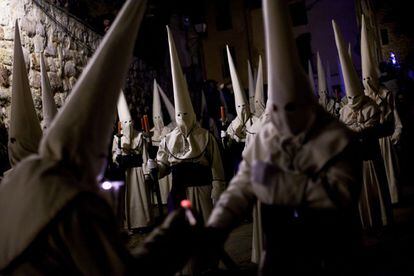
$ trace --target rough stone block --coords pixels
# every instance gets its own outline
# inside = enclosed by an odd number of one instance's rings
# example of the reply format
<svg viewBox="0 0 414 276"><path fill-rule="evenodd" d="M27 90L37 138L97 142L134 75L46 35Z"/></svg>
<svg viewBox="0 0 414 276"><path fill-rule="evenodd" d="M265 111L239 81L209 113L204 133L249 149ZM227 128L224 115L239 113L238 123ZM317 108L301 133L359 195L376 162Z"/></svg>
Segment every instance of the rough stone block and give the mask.
<svg viewBox="0 0 414 276"><path fill-rule="evenodd" d="M34 51L37 53L43 52L43 51L45 47L45 38L39 35L36 35L33 41L34 45Z"/></svg>
<svg viewBox="0 0 414 276"><path fill-rule="evenodd" d="M12 57L13 55L12 49L6 49L0 48L0 63L11 66L13 61Z"/></svg>
<svg viewBox="0 0 414 276"><path fill-rule="evenodd" d="M35 53L31 53L30 56L30 67L31 69L40 71L40 57Z"/></svg>
<svg viewBox="0 0 414 276"><path fill-rule="evenodd" d="M77 72L75 65L73 61L67 61L65 64L64 69L64 73L66 77L72 77L76 76L76 72Z"/></svg>
<svg viewBox="0 0 414 276"><path fill-rule="evenodd" d="M31 20L25 17L23 17L20 24L20 27L22 31L26 32L27 36L32 37L36 34L36 24Z"/></svg>
<svg viewBox="0 0 414 276"><path fill-rule="evenodd" d="M9 81L10 71L5 67L0 65L0 86L3 87L8 88L10 85L10 79Z"/></svg>
<svg viewBox="0 0 414 276"><path fill-rule="evenodd" d="M39 72L32 70L31 70L29 74L29 82L31 86L31 87L39 89L41 86L41 77Z"/></svg>

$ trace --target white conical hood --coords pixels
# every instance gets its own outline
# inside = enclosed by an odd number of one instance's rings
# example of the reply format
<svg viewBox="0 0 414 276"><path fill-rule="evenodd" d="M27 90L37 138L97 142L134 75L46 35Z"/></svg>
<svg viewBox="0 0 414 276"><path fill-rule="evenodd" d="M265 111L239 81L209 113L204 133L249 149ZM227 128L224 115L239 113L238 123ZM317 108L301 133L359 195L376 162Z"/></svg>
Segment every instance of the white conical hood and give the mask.
<svg viewBox="0 0 414 276"><path fill-rule="evenodd" d="M61 161L78 173L80 185L97 187L95 181L100 176L108 158L108 148L111 136L116 110L117 101L129 67L140 23L144 14L146 1L128 0L124 5L94 54L83 71L64 106L55 119L41 143L39 151L41 156L45 159Z"/></svg>
<svg viewBox="0 0 414 276"><path fill-rule="evenodd" d="M362 15L361 28L361 47L362 71L363 83L365 90L365 94L370 95L375 95L378 91L380 86L379 81L380 74L377 67L376 63L373 57L373 45L370 45L370 38L367 27L365 23L365 19Z"/></svg>
<svg viewBox="0 0 414 276"><path fill-rule="evenodd" d="M119 120L121 123L122 128L121 132L127 139L131 139L131 135L133 130L133 125L132 118L130 113L128 104L125 97L124 93L121 89L121 91L118 98L117 105L117 111Z"/></svg>
<svg viewBox="0 0 414 276"><path fill-rule="evenodd" d="M274 106L272 117L273 122L282 134L287 136L294 135L306 129L313 120L313 108L314 98L309 84L309 80L300 63L298 54L294 40L293 33L286 1L284 0L264 0L263 5L267 61L268 87L268 93L269 103Z"/></svg>
<svg viewBox="0 0 414 276"><path fill-rule="evenodd" d="M194 110L191 101L190 95L188 89L187 83L180 64L173 38L172 33L167 25L168 40L169 44L170 58L172 78L173 82L174 98L174 104L176 113L176 117L175 115L177 125L181 130L182 133L186 136L190 133L191 129L195 126L196 118Z"/></svg>
<svg viewBox="0 0 414 276"><path fill-rule="evenodd" d="M314 74L313 72L312 65L310 60L308 60L308 74L311 88L312 92L312 94L315 94L316 89L315 88Z"/></svg>
<svg viewBox="0 0 414 276"><path fill-rule="evenodd" d="M157 83L158 91L160 94L167 109L167 111L169 115L171 122L175 122L175 110L174 106L169 99L161 87Z"/></svg>
<svg viewBox="0 0 414 276"><path fill-rule="evenodd" d="M250 61L248 60L247 59L248 69L248 74L249 92L249 103L250 111L254 113L255 113L255 104L254 100L255 92L255 81L251 67Z"/></svg>
<svg viewBox="0 0 414 276"><path fill-rule="evenodd" d="M154 78L153 87L153 95L152 114L154 127L154 131L156 135L160 135L162 130L164 126L160 96L158 90L158 85L155 79Z"/></svg>
<svg viewBox="0 0 414 276"><path fill-rule="evenodd" d="M250 110L249 105L239 78L228 46L226 46L228 61L234 96L237 116L242 122L246 121L250 116Z"/></svg>
<svg viewBox="0 0 414 276"><path fill-rule="evenodd" d="M37 152L40 140L42 136L42 132L38 118L35 110L26 69L20 38L19 26L16 20L15 29L13 66L12 85L10 124L8 147L9 158L10 164L14 167L16 164L29 155Z"/></svg>
<svg viewBox="0 0 414 276"><path fill-rule="evenodd" d="M334 19L332 22L335 35L335 40L341 66L344 82L346 94L351 97L358 97L363 95L362 89L359 80L358 76L348 52L347 51L342 35Z"/></svg>
<svg viewBox="0 0 414 276"><path fill-rule="evenodd" d="M49 127L52 121L56 115L58 111L54 100L46 68L43 54L41 53L40 52L41 78L42 96L43 118L43 128L46 129Z"/></svg>
<svg viewBox="0 0 414 276"><path fill-rule="evenodd" d="M323 104L326 102L327 94L328 94L327 89L327 84L325 72L321 59L318 51L317 54L317 60L318 80L318 87L319 101L322 105Z"/></svg>
<svg viewBox="0 0 414 276"><path fill-rule="evenodd" d="M254 99L255 103L255 116L260 117L264 111L265 109L264 89L263 88L263 69L262 60L261 56L259 56L259 60L257 77L255 93Z"/></svg>
<svg viewBox="0 0 414 276"><path fill-rule="evenodd" d="M132 119L130 112L129 107L127 102L123 91L121 89L121 93L120 91L118 99L117 104L117 109L118 117L121 123L127 123L131 121Z"/></svg>

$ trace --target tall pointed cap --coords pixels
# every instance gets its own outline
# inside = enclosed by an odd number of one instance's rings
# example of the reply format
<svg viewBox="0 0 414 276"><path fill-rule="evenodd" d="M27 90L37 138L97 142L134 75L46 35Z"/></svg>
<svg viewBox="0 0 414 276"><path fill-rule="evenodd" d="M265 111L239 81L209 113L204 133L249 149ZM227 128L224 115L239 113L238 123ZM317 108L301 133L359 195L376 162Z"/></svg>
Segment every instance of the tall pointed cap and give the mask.
<svg viewBox="0 0 414 276"><path fill-rule="evenodd" d="M229 67L232 84L233 89L234 93L235 101L237 116L241 119L243 120L245 115L242 114L244 110L248 111L246 113L248 117L250 114L250 109L243 89L235 66L228 45L226 47Z"/></svg>
<svg viewBox="0 0 414 276"><path fill-rule="evenodd" d="M350 41L348 44L348 54L352 62L352 49Z"/></svg>
<svg viewBox="0 0 414 276"><path fill-rule="evenodd" d="M58 111L54 100L47 72L45 63L43 53L40 53L41 77L42 96L43 118L43 128L46 129L49 127L52 121L56 115Z"/></svg>
<svg viewBox="0 0 414 276"><path fill-rule="evenodd" d="M326 96L327 92L327 84L325 72L321 59L318 51L317 53L317 61L318 79L318 92L320 97L322 96Z"/></svg>
<svg viewBox="0 0 414 276"><path fill-rule="evenodd" d="M174 106L169 99L159 84L157 84L158 90L167 109L167 111L170 117L170 120L173 122L175 122L175 110Z"/></svg>
<svg viewBox="0 0 414 276"><path fill-rule="evenodd" d="M254 101L255 91L255 78L254 78L250 62L251 61L247 60L248 68L248 72L249 96L249 103L250 111L254 113L255 111L255 105Z"/></svg>
<svg viewBox="0 0 414 276"><path fill-rule="evenodd" d="M365 89L368 94L376 93L379 88L379 80L380 74L377 67L376 63L373 57L373 45L370 45L370 39L368 30L367 26L365 22L365 18L366 17L362 16L361 25L361 50L362 68L362 72L363 82Z"/></svg>
<svg viewBox="0 0 414 276"><path fill-rule="evenodd" d="M154 125L156 120L160 120L163 121L162 110L159 92L158 91L158 85L156 81L156 79L154 79L153 86L153 100L152 109Z"/></svg>
<svg viewBox="0 0 414 276"><path fill-rule="evenodd" d="M260 117L264 111L266 106L265 103L263 87L263 70L262 59L260 55L259 57L258 70L257 77L255 93L254 99L255 103L255 116Z"/></svg>
<svg viewBox="0 0 414 276"><path fill-rule="evenodd" d="M184 135L187 135L196 123L196 118L194 110L192 105L190 96L186 80L182 70L176 49L172 34L168 26L167 25L168 40L169 44L170 58L172 77L173 83L174 99L174 103L176 114L176 122L179 127Z"/></svg>
<svg viewBox="0 0 414 276"><path fill-rule="evenodd" d="M128 103L127 102L123 91L121 89L121 93L120 91L118 99L117 104L117 111L119 119L121 123L126 123L131 121L132 119L129 109Z"/></svg>
<svg viewBox="0 0 414 276"><path fill-rule="evenodd" d="M35 110L26 69L22 48L18 23L16 20L15 27L14 48L13 69L11 107L11 114L8 145L9 159L11 165L14 166L20 161L29 155L37 152L40 140L42 136L42 132L38 118Z"/></svg>
<svg viewBox="0 0 414 276"><path fill-rule="evenodd" d="M269 99L271 103L278 105L282 108L289 102L308 102L314 99L312 95L308 79L300 63L299 57L294 39L293 33L286 1L284 0L263 0L263 6L265 29L268 76Z"/></svg>
<svg viewBox="0 0 414 276"><path fill-rule="evenodd" d="M108 151L116 110L117 101L130 63L137 34L145 10L146 0L128 0L123 6L115 20L87 65L72 91L66 103L53 122L41 143L39 151L41 156L46 159L50 159L58 161L63 160L80 174L81 184L97 186L93 180L100 176L107 160Z"/></svg>
<svg viewBox="0 0 414 276"><path fill-rule="evenodd" d="M332 20L333 27L335 36L335 40L340 62L343 76L346 94L350 96L356 96L363 95L362 90L357 73L353 65L351 58L350 58L345 45L343 37L339 28L334 20Z"/></svg>

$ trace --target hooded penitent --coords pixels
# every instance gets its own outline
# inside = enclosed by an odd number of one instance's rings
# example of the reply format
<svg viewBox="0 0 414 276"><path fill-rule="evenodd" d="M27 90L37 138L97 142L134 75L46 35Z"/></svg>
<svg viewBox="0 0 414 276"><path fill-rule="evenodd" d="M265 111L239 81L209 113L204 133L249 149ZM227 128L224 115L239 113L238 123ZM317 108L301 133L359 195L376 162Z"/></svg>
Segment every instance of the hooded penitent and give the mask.
<svg viewBox="0 0 414 276"><path fill-rule="evenodd" d="M272 121L283 136L290 136L295 135L305 130L313 120L314 116L313 108L314 99L307 75L301 66L293 36L288 10L285 1L264 1L263 6L265 30L267 61L268 87L269 104L273 110L271 117Z"/></svg>
<svg viewBox="0 0 414 276"><path fill-rule="evenodd" d="M65 105L55 118L42 140L39 149L39 153L22 161L13 171L4 178L0 186L0 218L7 218L7 223L0 223L0 271L6 267L21 254L56 216L66 206L78 195L84 190L96 190L98 186L96 181L105 167L108 156L108 150L116 112L116 105L131 59L138 29L145 10L146 1L130 0L126 2L77 82L70 95Z"/></svg>
<svg viewBox="0 0 414 276"><path fill-rule="evenodd" d="M15 28L14 49L13 70L10 123L8 147L9 159L12 168L23 159L29 155L37 152L40 140L42 136L42 131L40 125L34 106L29 84L26 67L23 54L18 24L16 20Z"/></svg>
<svg viewBox="0 0 414 276"><path fill-rule="evenodd" d="M171 121L175 123L175 110L174 106L169 99L163 90L160 86L161 85L157 84L158 90L162 98L168 113Z"/></svg>
<svg viewBox="0 0 414 276"><path fill-rule="evenodd" d="M317 52L317 59L318 79L318 85L319 103L324 107L325 107L327 103L328 99L328 95L327 82L324 68L320 57L319 52Z"/></svg>
<svg viewBox="0 0 414 276"><path fill-rule="evenodd" d="M57 113L57 108L55 103L54 100L49 80L47 73L46 67L43 54L41 53L40 52L41 78L42 96L43 118L43 128L46 129L49 127L53 119Z"/></svg>
<svg viewBox="0 0 414 276"><path fill-rule="evenodd" d="M365 89L365 95L373 95L377 94L380 86L379 81L379 70L376 65L376 63L373 57L373 47L370 43L368 29L366 25L364 16L362 16L361 27L361 49L362 69L363 85Z"/></svg>
<svg viewBox="0 0 414 276"><path fill-rule="evenodd" d="M362 102L363 98L363 94L359 79L354 67L351 59L347 51L342 35L335 21L332 21L334 31L335 35L335 40L337 48L341 66L344 81L345 89L348 101L349 106L354 109L359 107Z"/></svg>
<svg viewBox="0 0 414 276"><path fill-rule="evenodd" d="M226 46L229 66L231 79L233 88L235 101L236 111L238 119L242 122L246 122L246 121L250 116L250 110L249 105L247 100L239 78L232 58L230 51L228 46Z"/></svg>
<svg viewBox="0 0 414 276"><path fill-rule="evenodd" d="M263 113L265 109L265 103L263 87L263 71L262 60L261 56L259 56L259 60L256 85L254 100L255 104L255 116L260 117Z"/></svg>
<svg viewBox="0 0 414 276"><path fill-rule="evenodd" d="M117 109L119 121L121 122L122 130L122 135L126 137L129 141L131 138L131 136L133 128L133 124L128 105L124 94L122 90L121 91L118 100L117 105Z"/></svg>
<svg viewBox="0 0 414 276"><path fill-rule="evenodd" d="M129 65L138 27L141 21L144 11L145 1L130 1L126 3L90 61L83 71L65 105L52 124L39 149L41 156L48 159L57 160L65 160L78 168L79 172L83 172L83 177L89 178L88 181L95 180L104 169L108 153L108 146L111 138L112 124L115 117L115 109ZM121 120L130 120L122 114ZM88 185L95 185L94 181Z"/></svg>
<svg viewBox="0 0 414 276"><path fill-rule="evenodd" d="M160 97L158 90L158 85L155 79L154 78L153 89L153 100L152 111L153 117L152 115L154 127L154 137L159 137L164 127L161 104Z"/></svg>
<svg viewBox="0 0 414 276"><path fill-rule="evenodd" d="M315 84L313 71L311 62L312 61L308 60L308 72L310 84L311 86L312 94L315 94Z"/></svg>
<svg viewBox="0 0 414 276"><path fill-rule="evenodd" d="M250 111L254 113L256 112L255 109L255 81L252 70L251 65L249 60L247 61L248 67L248 72L249 96L249 101Z"/></svg>
<svg viewBox="0 0 414 276"><path fill-rule="evenodd" d="M196 123L196 118L191 101L186 80L181 68L181 67L171 32L167 25L168 40L169 44L170 58L171 68L173 84L174 95L175 117L176 122L182 133L187 137Z"/></svg>

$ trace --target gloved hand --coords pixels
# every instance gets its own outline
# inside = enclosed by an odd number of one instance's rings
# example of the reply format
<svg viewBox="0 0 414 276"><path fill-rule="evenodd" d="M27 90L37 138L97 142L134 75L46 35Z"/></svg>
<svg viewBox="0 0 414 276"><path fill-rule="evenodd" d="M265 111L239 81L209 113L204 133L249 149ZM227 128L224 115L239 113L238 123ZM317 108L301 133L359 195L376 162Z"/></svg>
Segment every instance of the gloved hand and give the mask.
<svg viewBox="0 0 414 276"><path fill-rule="evenodd" d="M158 173L158 165L156 161L152 159L148 159L148 160L145 167L145 172L143 172L147 175L150 175L152 177L156 176Z"/></svg>
<svg viewBox="0 0 414 276"><path fill-rule="evenodd" d="M226 131L222 130L221 129L220 136L222 139L226 138L227 134Z"/></svg>

